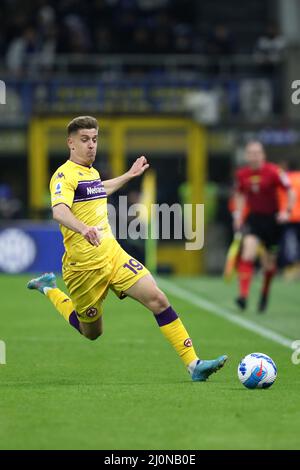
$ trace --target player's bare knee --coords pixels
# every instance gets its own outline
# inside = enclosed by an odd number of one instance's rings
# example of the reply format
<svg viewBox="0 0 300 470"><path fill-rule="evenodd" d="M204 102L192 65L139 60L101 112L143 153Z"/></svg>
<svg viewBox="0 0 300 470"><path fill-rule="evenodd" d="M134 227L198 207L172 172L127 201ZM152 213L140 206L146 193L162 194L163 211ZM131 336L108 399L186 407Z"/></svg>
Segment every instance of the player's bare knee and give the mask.
<svg viewBox="0 0 300 470"><path fill-rule="evenodd" d="M247 235L249 236L246 236L243 242L242 257L243 261L254 261L257 255L257 250L258 242L257 238L251 235Z"/></svg>
<svg viewBox="0 0 300 470"><path fill-rule="evenodd" d="M84 337L91 340L95 340L100 336L101 336L103 332L103 328L101 319L100 319L93 323L81 323L80 325L80 329Z"/></svg>
<svg viewBox="0 0 300 470"><path fill-rule="evenodd" d="M245 251L242 255L242 260L245 261L250 262L254 262L256 258L256 254L252 252Z"/></svg>
<svg viewBox="0 0 300 470"><path fill-rule="evenodd" d="M153 312L157 314L168 308L169 304L169 302L165 294L157 288L153 293L150 303L150 308Z"/></svg>

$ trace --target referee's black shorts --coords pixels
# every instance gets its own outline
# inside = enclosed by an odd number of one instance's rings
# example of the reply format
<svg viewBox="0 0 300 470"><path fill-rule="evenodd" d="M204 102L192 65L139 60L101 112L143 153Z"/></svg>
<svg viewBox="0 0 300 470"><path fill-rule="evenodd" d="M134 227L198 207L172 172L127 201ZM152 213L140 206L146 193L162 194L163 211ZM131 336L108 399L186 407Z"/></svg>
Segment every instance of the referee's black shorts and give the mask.
<svg viewBox="0 0 300 470"><path fill-rule="evenodd" d="M281 227L276 220L276 214L266 215L264 214L250 213L247 218L245 222L244 229L244 235L250 234L254 235L260 239L264 244L267 249L277 250L278 246L280 242L281 231Z"/></svg>

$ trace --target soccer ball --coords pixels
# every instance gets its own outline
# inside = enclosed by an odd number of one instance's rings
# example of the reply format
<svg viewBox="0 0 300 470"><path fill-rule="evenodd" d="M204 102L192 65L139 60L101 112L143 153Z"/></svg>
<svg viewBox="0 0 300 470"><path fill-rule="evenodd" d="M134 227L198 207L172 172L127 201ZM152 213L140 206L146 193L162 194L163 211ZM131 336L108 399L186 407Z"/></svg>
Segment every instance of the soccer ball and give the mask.
<svg viewBox="0 0 300 470"><path fill-rule="evenodd" d="M277 376L277 368L274 362L270 357L265 354L261 353L251 353L243 358L240 362L238 368L238 377L241 383L246 387L250 389L261 388L269 388L274 382Z"/></svg>

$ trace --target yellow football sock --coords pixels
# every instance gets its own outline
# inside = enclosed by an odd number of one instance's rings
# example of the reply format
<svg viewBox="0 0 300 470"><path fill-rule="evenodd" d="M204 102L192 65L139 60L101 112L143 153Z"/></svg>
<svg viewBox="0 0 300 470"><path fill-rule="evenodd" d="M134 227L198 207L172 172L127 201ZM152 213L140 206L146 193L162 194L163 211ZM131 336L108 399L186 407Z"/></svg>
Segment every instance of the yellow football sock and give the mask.
<svg viewBox="0 0 300 470"><path fill-rule="evenodd" d="M64 318L68 323L69 321L70 316L74 310L74 308L73 304L71 300L64 292L57 288L51 288L46 291L46 295L58 311Z"/></svg>
<svg viewBox="0 0 300 470"><path fill-rule="evenodd" d="M49 288L46 290L44 290L45 295L46 295L55 307L59 313L63 316L65 320L81 334L80 323L76 314L72 301L64 292L57 288Z"/></svg>
<svg viewBox="0 0 300 470"><path fill-rule="evenodd" d="M175 311L174 311L170 305L166 310L155 316L160 329L165 337L170 343L177 352L180 357L187 367L193 360L194 362L198 357L193 347L191 338L189 336L182 322L178 317Z"/></svg>

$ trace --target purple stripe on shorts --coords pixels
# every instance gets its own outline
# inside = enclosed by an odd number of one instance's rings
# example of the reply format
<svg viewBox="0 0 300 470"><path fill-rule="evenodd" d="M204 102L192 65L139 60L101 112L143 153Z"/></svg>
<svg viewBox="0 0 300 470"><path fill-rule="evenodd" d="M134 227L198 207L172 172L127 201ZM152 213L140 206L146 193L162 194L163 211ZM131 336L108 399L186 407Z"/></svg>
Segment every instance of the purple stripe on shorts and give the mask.
<svg viewBox="0 0 300 470"><path fill-rule="evenodd" d="M170 305L167 309L157 315L154 315L157 322L159 326L160 327L164 326L176 320L178 317L177 313L173 310L171 306Z"/></svg>
<svg viewBox="0 0 300 470"><path fill-rule="evenodd" d="M78 333L81 333L80 328L80 324L77 316L75 311L74 311L70 314L69 318L69 322L71 326L72 326L80 332Z"/></svg>

